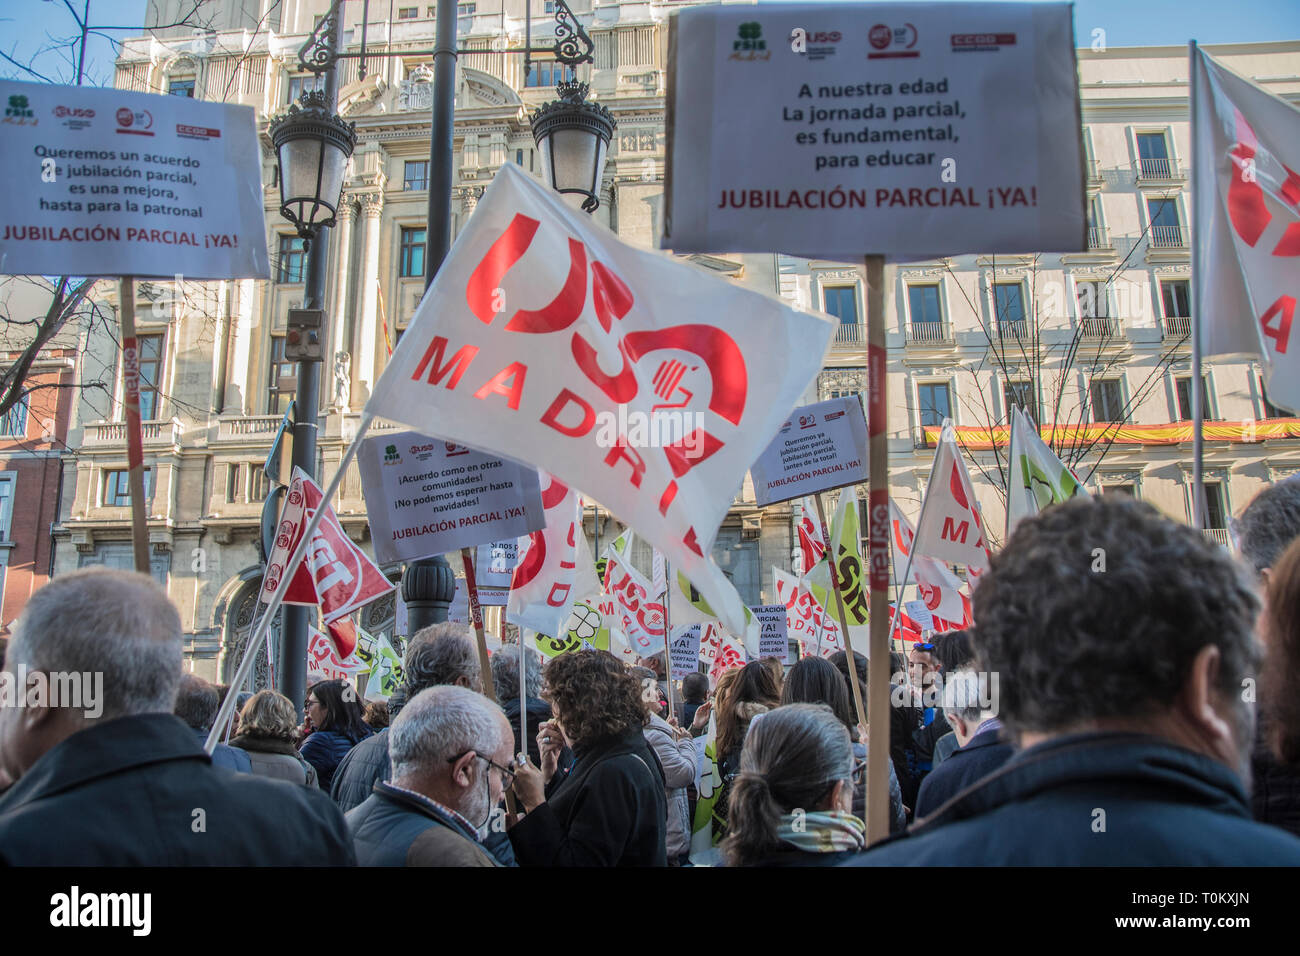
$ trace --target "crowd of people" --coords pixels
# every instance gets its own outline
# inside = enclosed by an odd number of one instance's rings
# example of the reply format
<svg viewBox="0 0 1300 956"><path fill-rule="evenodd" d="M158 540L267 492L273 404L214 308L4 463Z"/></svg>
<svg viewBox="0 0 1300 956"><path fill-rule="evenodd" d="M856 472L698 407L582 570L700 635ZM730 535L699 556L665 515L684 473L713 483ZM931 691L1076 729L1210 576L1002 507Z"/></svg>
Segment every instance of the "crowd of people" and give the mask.
<svg viewBox="0 0 1300 956"><path fill-rule="evenodd" d="M544 661L535 651L508 644L492 655L489 697L472 631L457 623L436 624L414 635L405 652L402 684L386 702L366 702L343 680L311 685L301 723L295 703L271 690L239 694L235 724L210 756L202 750L226 689L183 673L180 618L162 590L147 576L93 567L57 577L32 596L5 650L5 676L103 674L98 713L57 701L0 708L0 863L15 865L240 865L519 866L1300 865L1300 481L1266 488L1236 519L1237 554L1124 495L1074 499L1021 522L973 590L973 627L937 635L881 662L891 674L888 777L881 794L867 790L868 732L854 711L854 689L866 700L870 662L860 654L751 661L711 681L701 672L669 686L662 655L629 667L602 650L579 650ZM890 837L869 847L863 812L875 800L887 801Z"/></svg>

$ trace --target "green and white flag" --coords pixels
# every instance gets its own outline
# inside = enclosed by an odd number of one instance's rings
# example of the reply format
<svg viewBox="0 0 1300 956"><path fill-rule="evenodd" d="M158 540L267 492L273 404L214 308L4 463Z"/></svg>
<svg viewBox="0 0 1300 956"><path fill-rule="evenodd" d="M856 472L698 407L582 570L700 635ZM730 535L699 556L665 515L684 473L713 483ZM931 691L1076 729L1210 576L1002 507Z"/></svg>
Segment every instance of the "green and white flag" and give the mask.
<svg viewBox="0 0 1300 956"><path fill-rule="evenodd" d="M382 633L376 638L358 627L358 656L370 662L364 697L368 700L387 700L400 684L402 679L402 661L386 634Z"/></svg>
<svg viewBox="0 0 1300 956"><path fill-rule="evenodd" d="M1017 406L1011 409L1011 434L1008 452L1009 466L1006 538L1010 536L1016 524L1022 519L1033 515L1049 505L1061 502L1078 495L1087 495L1086 490L1069 469L1051 450L1041 438L1036 428Z"/></svg>
<svg viewBox="0 0 1300 956"><path fill-rule="evenodd" d="M831 554L835 555L836 565L850 638L864 643L869 637L868 626L869 598L864 558L861 550L859 500L852 486L841 491L838 505L829 530L830 542L827 552L806 576L808 588L818 603L831 615L838 615L838 608L834 598L828 560Z"/></svg>

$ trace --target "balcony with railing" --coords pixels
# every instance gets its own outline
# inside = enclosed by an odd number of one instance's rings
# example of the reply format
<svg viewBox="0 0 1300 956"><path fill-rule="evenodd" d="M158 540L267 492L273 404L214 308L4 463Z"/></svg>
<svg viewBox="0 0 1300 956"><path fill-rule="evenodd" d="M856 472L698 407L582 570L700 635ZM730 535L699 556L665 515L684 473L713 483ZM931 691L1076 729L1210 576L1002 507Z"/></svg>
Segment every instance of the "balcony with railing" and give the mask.
<svg viewBox="0 0 1300 956"><path fill-rule="evenodd" d="M1119 318L1110 316L1085 316L1079 319L1079 328L1082 337L1092 339L1109 339L1122 336L1123 332Z"/></svg>
<svg viewBox="0 0 1300 956"><path fill-rule="evenodd" d="M1157 158L1142 158L1137 161L1136 168L1137 177L1139 181L1171 181L1184 179L1186 175L1185 170L1177 161L1166 157Z"/></svg>
<svg viewBox="0 0 1300 956"><path fill-rule="evenodd" d="M1191 332L1191 316L1163 316L1161 322L1162 339L1189 339Z"/></svg>
<svg viewBox="0 0 1300 956"><path fill-rule="evenodd" d="M265 440L268 444L280 426L283 416L278 414L258 416L240 416L220 417L218 424L217 441L251 441Z"/></svg>
<svg viewBox="0 0 1300 956"><path fill-rule="evenodd" d="M911 345L942 345L951 344L953 340L950 328L943 321L912 321L908 330L907 343Z"/></svg>
<svg viewBox="0 0 1300 956"><path fill-rule="evenodd" d="M1150 243L1153 248L1170 249L1185 248L1187 244L1183 229L1178 225L1152 225L1150 231Z"/></svg>
<svg viewBox="0 0 1300 956"><path fill-rule="evenodd" d="M998 335L1001 339L1009 341L1028 341L1030 334L1029 324L1024 318L1014 320L999 320L997 324Z"/></svg>
<svg viewBox="0 0 1300 956"><path fill-rule="evenodd" d="M83 445L103 447L112 446L125 446L127 439L126 422L116 421L89 422L85 427ZM141 422L142 441L144 445L173 445L179 443L183 429L180 420L173 419Z"/></svg>
<svg viewBox="0 0 1300 956"><path fill-rule="evenodd" d="M841 322L835 333L832 347L844 349L863 347L866 343L866 333L865 328L862 324Z"/></svg>
<svg viewBox="0 0 1300 956"><path fill-rule="evenodd" d="M1102 227L1095 225L1089 225L1087 232L1087 247L1089 251L1098 250L1113 249L1113 244L1106 232Z"/></svg>
<svg viewBox="0 0 1300 956"><path fill-rule="evenodd" d="M1231 548L1231 543L1229 530L1224 528L1207 528L1202 531L1206 538L1216 543L1225 548Z"/></svg>

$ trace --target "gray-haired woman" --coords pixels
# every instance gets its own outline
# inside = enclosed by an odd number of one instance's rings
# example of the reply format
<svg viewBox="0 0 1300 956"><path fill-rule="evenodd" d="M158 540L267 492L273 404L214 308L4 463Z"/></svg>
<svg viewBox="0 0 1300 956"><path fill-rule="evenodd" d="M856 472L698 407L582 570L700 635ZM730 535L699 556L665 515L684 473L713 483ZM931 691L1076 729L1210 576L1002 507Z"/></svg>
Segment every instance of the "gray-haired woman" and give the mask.
<svg viewBox="0 0 1300 956"><path fill-rule="evenodd" d="M721 847L730 866L826 866L839 864L865 847L865 825L851 811L855 765L849 732L830 708L819 704L795 704L776 708L750 727L741 753L739 774L733 782L729 805L729 832Z"/></svg>

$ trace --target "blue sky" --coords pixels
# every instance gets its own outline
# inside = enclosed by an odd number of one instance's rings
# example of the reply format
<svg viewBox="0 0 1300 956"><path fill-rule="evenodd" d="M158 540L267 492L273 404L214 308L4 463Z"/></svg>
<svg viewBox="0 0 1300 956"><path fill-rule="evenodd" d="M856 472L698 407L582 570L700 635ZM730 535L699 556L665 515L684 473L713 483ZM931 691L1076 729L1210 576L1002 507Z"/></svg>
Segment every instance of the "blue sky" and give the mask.
<svg viewBox="0 0 1300 956"><path fill-rule="evenodd" d="M1300 39L1300 2L1296 0L1077 0L1075 7L1076 37L1080 46L1090 46L1094 29L1105 29L1106 43L1112 47L1185 44L1191 38L1205 44ZM60 40L75 37L78 29L63 0L0 0L0 51L25 64L31 64L51 80L73 82L76 67L65 52L48 49ZM136 27L143 22L146 0L91 0L92 24ZM103 85L111 82L114 52L108 39L96 36L89 39L87 51L87 82ZM22 71L0 60L0 77L23 78ZM85 0L69 0L80 11ZM121 37L129 33L109 30L111 36ZM379 2L371 7L386 10L388 5ZM535 0L539 17L542 4Z"/></svg>

